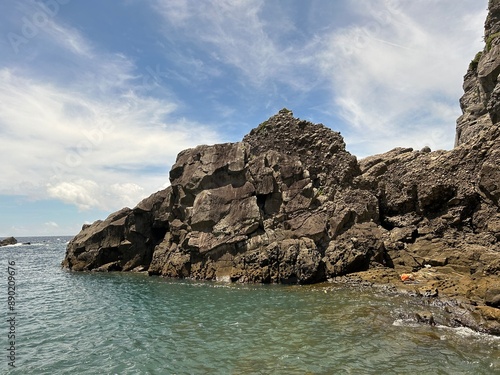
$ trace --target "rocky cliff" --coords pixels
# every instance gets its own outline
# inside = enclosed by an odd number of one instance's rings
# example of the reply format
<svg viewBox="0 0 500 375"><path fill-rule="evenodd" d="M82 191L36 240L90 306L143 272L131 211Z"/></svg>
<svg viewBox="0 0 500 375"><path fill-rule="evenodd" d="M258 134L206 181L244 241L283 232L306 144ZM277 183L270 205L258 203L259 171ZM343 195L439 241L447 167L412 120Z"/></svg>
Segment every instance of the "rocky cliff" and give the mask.
<svg viewBox="0 0 500 375"><path fill-rule="evenodd" d="M446 296L467 305L467 318L454 318L456 322L489 332L500 333L500 135L500 84L496 81L500 70L500 0L490 1L490 10L485 29L486 48L471 64L465 77L464 94L460 102L464 113L457 121L456 147L450 151L415 150L400 148L359 161L347 151L341 135L324 126L295 118L290 110L284 109L251 131L241 142L198 147L181 152L170 172L171 186L150 196L132 209L126 208L112 214L105 220L88 225L69 243L63 266L76 271L147 271L152 275L247 282L314 283L365 270L360 278L398 282L402 272L417 284L416 293L433 297Z"/></svg>
<svg viewBox="0 0 500 375"><path fill-rule="evenodd" d="M500 84L498 81L498 76L500 72L500 2L496 0L489 0L489 12L485 24L485 32L484 34L485 46L483 51L478 52L470 64L467 73L464 78L464 83L463 88L465 93L460 101L463 114L457 121L456 138L455 147L480 135L489 129L500 120Z"/></svg>
<svg viewBox="0 0 500 375"><path fill-rule="evenodd" d="M344 142L340 134L325 127L294 118L291 112L284 109L252 131L242 142L198 147L181 152L170 173L171 186L149 197L132 209L125 208L111 215L103 222L99 221L83 228L82 232L71 241L63 265L74 270L120 270L147 269L149 273L173 277L191 277L203 279L222 279L256 282L308 283L321 281L333 275L368 267L371 261L384 263L382 244L375 239L360 238L359 243L350 247L348 256L332 241L357 224L360 230L368 233L376 229L379 218L377 198L369 190L357 187L354 180L362 174L357 159L346 151ZM364 247L366 241L370 242L370 248Z"/></svg>

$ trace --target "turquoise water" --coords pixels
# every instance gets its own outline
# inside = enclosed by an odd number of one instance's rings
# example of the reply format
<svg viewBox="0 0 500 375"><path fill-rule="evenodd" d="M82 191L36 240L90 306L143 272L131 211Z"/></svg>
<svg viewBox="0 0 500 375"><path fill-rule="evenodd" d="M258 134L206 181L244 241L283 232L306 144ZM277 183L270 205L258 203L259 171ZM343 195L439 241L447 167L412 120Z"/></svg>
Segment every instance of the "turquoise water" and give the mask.
<svg viewBox="0 0 500 375"><path fill-rule="evenodd" d="M393 296L387 296L368 290L353 290L326 284L314 286L247 285L206 282L168 280L139 274L123 274L71 273L60 268L68 238L23 238L33 244L0 248L0 262L4 287L0 310L8 319L7 290L7 268L9 260L16 262L16 369L10 369L6 354L0 360L0 373L14 374L419 374L500 374L500 338L475 333L467 329L421 326L401 318L418 308L414 300ZM0 329L0 347L7 354L9 328L6 322L4 329Z"/></svg>

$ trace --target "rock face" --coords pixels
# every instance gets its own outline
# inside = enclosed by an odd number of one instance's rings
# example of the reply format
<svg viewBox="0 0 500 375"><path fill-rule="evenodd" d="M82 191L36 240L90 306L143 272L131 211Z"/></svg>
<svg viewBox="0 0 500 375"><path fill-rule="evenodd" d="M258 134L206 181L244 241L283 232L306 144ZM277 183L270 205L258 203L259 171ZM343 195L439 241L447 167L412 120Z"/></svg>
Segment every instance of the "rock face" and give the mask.
<svg viewBox="0 0 500 375"><path fill-rule="evenodd" d="M180 153L170 173L171 187L150 196L133 209L125 208L83 229L70 243L63 265L74 270L122 270L147 269L149 273L172 277L191 277L203 279L224 279L251 282L310 283L324 280L330 276L369 267L371 261L384 263L382 242L374 238L377 247L367 251L362 247L365 239L349 245L350 254L344 256L341 249L331 244L332 239L349 230L352 235L371 232L362 223L379 222L378 199L368 191L354 187L354 179L362 174L356 158L347 152L342 137L328 128L294 118L290 111L282 110L250 133L241 143L201 146Z"/></svg>
<svg viewBox="0 0 500 375"><path fill-rule="evenodd" d="M150 265L154 249L163 239L168 229L168 223L164 205L169 203L171 188L159 192L142 201L133 209L125 208L112 214L104 221L97 221L90 225L84 225L81 232L68 244L67 255L62 265L76 271L87 270L106 271L117 270L126 271L147 269Z"/></svg>
<svg viewBox="0 0 500 375"><path fill-rule="evenodd" d="M0 240L0 247L4 246L17 244L18 241L13 237L9 237L2 240Z"/></svg>
<svg viewBox="0 0 500 375"><path fill-rule="evenodd" d="M290 110L284 109L251 131L241 142L198 147L181 152L170 172L171 187L152 195L132 209L126 208L112 214L105 220L88 225L69 243L63 266L73 270L121 271L146 270L152 275L230 280L243 282L314 283L360 271L392 270L395 274L425 272L428 288L417 293L430 297L444 294L459 298L471 307L471 318L461 323L500 335L499 291L500 287L500 86L497 79L500 69L500 0L490 1L490 13L486 22L486 48L471 65L465 77L464 95L460 101L464 113L457 121L456 147L450 151L415 150L407 148L397 148L386 153L358 160L346 150L342 136L328 128L295 118ZM430 267L436 272L432 278L425 271Z"/></svg>

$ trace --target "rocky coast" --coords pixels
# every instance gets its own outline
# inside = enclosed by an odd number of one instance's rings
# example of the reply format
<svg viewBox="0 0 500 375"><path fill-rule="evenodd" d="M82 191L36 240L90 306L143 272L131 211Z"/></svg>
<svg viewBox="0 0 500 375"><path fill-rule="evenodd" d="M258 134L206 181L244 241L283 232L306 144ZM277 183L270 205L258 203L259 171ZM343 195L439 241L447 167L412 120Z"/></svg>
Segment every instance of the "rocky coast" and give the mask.
<svg viewBox="0 0 500 375"><path fill-rule="evenodd" d="M13 245L17 244L17 239L13 237L8 237L0 241L0 247L9 245Z"/></svg>
<svg viewBox="0 0 500 375"><path fill-rule="evenodd" d="M123 208L105 219L83 227L81 232L68 244L63 266L74 271L146 271L151 275L239 282L304 284L331 281L362 285L386 285L389 289L413 295L430 304L441 304L448 315L445 324L467 326L479 331L500 335L500 81L500 0L490 0L488 17L485 24L485 48L471 62L464 81L464 95L460 100L463 115L457 120L456 143L452 150L398 148L359 160L347 151L342 136L328 127L296 118L290 110L283 109L251 131L241 142L200 146L180 152L170 172L170 186L146 198L133 208Z"/></svg>

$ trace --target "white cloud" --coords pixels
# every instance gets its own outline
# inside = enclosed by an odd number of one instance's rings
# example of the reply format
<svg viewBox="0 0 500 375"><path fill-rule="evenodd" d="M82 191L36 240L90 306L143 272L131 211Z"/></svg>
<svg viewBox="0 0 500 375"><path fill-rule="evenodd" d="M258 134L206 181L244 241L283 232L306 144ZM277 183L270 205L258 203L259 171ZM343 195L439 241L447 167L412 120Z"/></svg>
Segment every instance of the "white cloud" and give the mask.
<svg viewBox="0 0 500 375"><path fill-rule="evenodd" d="M304 77L304 70L309 69L310 54L303 44L295 44L293 38L285 38L294 34L297 30L287 16L286 10L265 14L266 2L251 0L204 2L189 0L157 0L157 8L171 27L165 30L165 37L169 39L173 30L179 33L175 37L189 43L194 43L199 50L204 50L213 62L236 68L242 75L239 82L243 85L259 88L271 86L274 81L296 89L307 90L312 89L313 81ZM200 65L200 60L195 60L182 56L183 60L192 61L192 66L196 62L199 68L207 70L206 64ZM212 74L220 74L219 70L212 69Z"/></svg>
<svg viewBox="0 0 500 375"><path fill-rule="evenodd" d="M437 2L433 1L404 2L394 1L353 3L369 20L364 24L358 24L333 32L325 40L323 52L319 54L318 66L322 73L332 84L334 95L334 106L346 122L352 126L348 133L348 146L356 153L366 155L387 150L398 145L418 147L429 144L432 148L453 147L455 120L460 115L458 101L462 93L462 78L466 71L468 63L482 46L480 34L486 13L484 7L471 0L459 3L449 0Z"/></svg>
<svg viewBox="0 0 500 375"><path fill-rule="evenodd" d="M98 207L99 203L98 196L98 185L95 181L79 179L73 182L60 182L55 185L49 184L48 183L47 190L50 197L59 199L67 203L75 204L81 209L85 210L94 207Z"/></svg>
<svg viewBox="0 0 500 375"><path fill-rule="evenodd" d="M153 192L145 192L144 188L134 183L126 183L122 184L112 184L108 193L109 194L114 197L119 197L120 201L124 202L126 206L133 207L138 203L138 197L143 197L147 194Z"/></svg>
<svg viewBox="0 0 500 375"><path fill-rule="evenodd" d="M19 0L4 9L7 20L8 18L6 37L9 47L9 51L4 52L12 52L19 57L23 57L29 60L36 58L40 51L40 47L53 49L54 48L61 48L72 54L88 57L92 55L92 47L75 29L59 23L61 11L64 11L69 1L63 0L38 1L28 0Z"/></svg>
<svg viewBox="0 0 500 375"><path fill-rule="evenodd" d="M424 0L416 2L397 0L353 0L344 2L349 6L345 17L352 22L341 28L334 23L342 21L336 13L347 11L337 4L325 8L323 3L312 1L307 8L310 13L294 19L291 8L270 5L262 1L235 1L200 2L191 0L157 1L157 7L167 22L166 38L179 39L203 51L210 51L209 56L222 65L236 68L239 73L237 77L242 86L261 93L272 103L305 97L332 118L343 118L343 124L326 124L340 129L345 134L349 150L361 156L386 151L397 146L448 148L453 146L456 119L460 114L458 100L462 93L462 78L471 59L482 46L481 32L486 14L485 6L474 0L458 2L451 0ZM324 21L315 23L320 8L329 13L336 20L329 25ZM203 70L207 65L206 61L198 67ZM207 61L211 67L216 63Z"/></svg>
<svg viewBox="0 0 500 375"><path fill-rule="evenodd" d="M46 227L53 229L55 228L59 228L59 226L56 222L52 221L49 221L44 223Z"/></svg>
<svg viewBox="0 0 500 375"><path fill-rule="evenodd" d="M124 55L99 51L75 29L59 23L58 17L49 17L41 30L29 42L17 57L24 63L38 57L39 64L11 64L0 68L0 155L4 167L0 176L0 194L26 195L34 199L56 198L84 210L94 208L109 210L135 205L140 199L168 184L168 170L179 151L203 143L217 143L218 135L206 126L175 115L181 103L173 95L162 88L161 99L152 95L158 88L151 85L155 72L138 72L134 63ZM41 46L48 46L65 61L54 70L53 61L46 61ZM28 15L41 9L23 4L23 12ZM44 73L47 66L51 68L51 76Z"/></svg>
<svg viewBox="0 0 500 375"><path fill-rule="evenodd" d="M45 31L48 32L53 41L69 51L71 53L84 57L88 58L93 56L92 49L91 45L81 36L79 32L69 27L59 24L55 22L50 22L48 26Z"/></svg>
<svg viewBox="0 0 500 375"><path fill-rule="evenodd" d="M172 118L177 107L175 103L162 100L139 96L130 91L104 101L100 98L95 99L85 93L71 90L17 75L3 68L0 72L0 117L0 155L5 166L1 177L0 194L35 194L40 198L48 195L76 205L82 209L94 207L107 208L116 208L138 202L140 198L162 187L168 179L168 165L174 162L176 154L183 149L202 143L213 143L217 141L215 133L202 125L185 120Z"/></svg>
<svg viewBox="0 0 500 375"><path fill-rule="evenodd" d="M115 202L119 202L119 207L124 206L133 207L145 196L154 191L146 191L143 187L133 183L100 184L96 181L84 179L77 179L70 182L58 182L54 184L50 183L47 184L47 191L50 197L57 199L63 202L75 205L81 210L86 210L97 207L101 209L108 210L118 208Z"/></svg>

